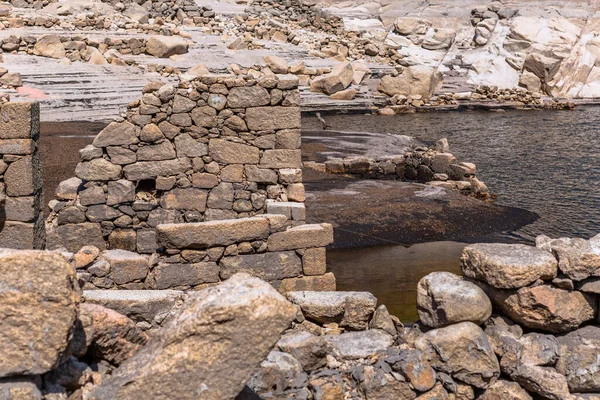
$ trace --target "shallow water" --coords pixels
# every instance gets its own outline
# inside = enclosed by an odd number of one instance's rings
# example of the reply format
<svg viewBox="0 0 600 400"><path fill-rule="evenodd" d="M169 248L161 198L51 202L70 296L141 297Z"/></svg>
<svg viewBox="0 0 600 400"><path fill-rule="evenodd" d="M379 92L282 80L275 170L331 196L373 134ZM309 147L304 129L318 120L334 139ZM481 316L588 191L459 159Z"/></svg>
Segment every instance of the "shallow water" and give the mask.
<svg viewBox="0 0 600 400"><path fill-rule="evenodd" d="M386 118L360 115L324 116L334 130L377 132L408 135L430 143L446 136L450 144L450 151L461 161L474 162L478 168L478 175L498 197L497 204L522 208L537 213L540 217L537 221L514 232L509 232L484 239L531 243L538 234L545 234L552 237L567 236L588 238L600 232L600 144L598 128L600 124L600 107L583 107L573 111L511 111L503 113L482 112L406 114ZM433 242L409 247L395 246L329 250L328 255L328 268L336 274L339 290L364 290L373 292L381 304L385 304L391 312L407 323L416 320L416 287L420 278L434 271L459 272L459 257L464 244L452 242ZM321 123L311 118L304 118L303 129L318 129Z"/></svg>

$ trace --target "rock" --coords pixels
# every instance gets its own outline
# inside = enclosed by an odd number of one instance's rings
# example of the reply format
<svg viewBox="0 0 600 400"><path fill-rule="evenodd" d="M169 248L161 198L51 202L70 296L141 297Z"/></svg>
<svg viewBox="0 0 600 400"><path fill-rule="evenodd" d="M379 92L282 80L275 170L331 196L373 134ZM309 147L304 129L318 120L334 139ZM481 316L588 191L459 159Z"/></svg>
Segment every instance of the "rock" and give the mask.
<svg viewBox="0 0 600 400"><path fill-rule="evenodd" d="M357 93L356 89L353 88L349 88L335 93L330 96L331 101L332 100L353 100Z"/></svg>
<svg viewBox="0 0 600 400"><path fill-rule="evenodd" d="M288 65L286 61L282 57L274 56L265 56L264 60L267 66L273 73L278 74L287 74L288 70Z"/></svg>
<svg viewBox="0 0 600 400"><path fill-rule="evenodd" d="M258 164L259 160L259 149L255 147L222 139L210 139L208 150L211 158L216 161L227 164Z"/></svg>
<svg viewBox="0 0 600 400"><path fill-rule="evenodd" d="M377 86L377 90L390 96L400 95L411 96L420 96L424 101L430 98L442 80L442 75L437 69L422 65L411 66L403 70L401 74L395 77L388 75L383 77Z"/></svg>
<svg viewBox="0 0 600 400"><path fill-rule="evenodd" d="M322 367L326 364L326 356L328 352L328 344L322 336L317 336L305 331L298 330L290 332L285 335L278 341L277 346L280 350L293 356L299 362L305 371L310 372Z"/></svg>
<svg viewBox="0 0 600 400"><path fill-rule="evenodd" d="M73 256L73 260L75 264L75 269L80 269L85 268L93 263L97 258L100 254L100 250L94 246L84 246Z"/></svg>
<svg viewBox="0 0 600 400"><path fill-rule="evenodd" d="M516 290L500 290L489 287L486 291L493 304L506 315L520 325L533 329L554 333L568 332L575 329L585 322L593 319L597 309L597 302L593 296L575 291L569 291L543 285L534 287L527 287Z"/></svg>
<svg viewBox="0 0 600 400"><path fill-rule="evenodd" d="M88 319L92 324L84 327L85 331L86 339L89 343L88 348L88 354L96 358L108 361L117 366L135 354L148 340L148 336L139 329L131 319L115 311L96 304L84 303L80 307L81 320Z"/></svg>
<svg viewBox="0 0 600 400"><path fill-rule="evenodd" d="M397 380L394 376L379 369L374 368L373 366L368 365L359 367L354 371L362 371L359 373L354 372L353 377L360 382L360 389L365 399L392 399L413 400L416 396L407 383ZM322 397L323 399L328 398L343 398L343 396L338 397Z"/></svg>
<svg viewBox="0 0 600 400"><path fill-rule="evenodd" d="M424 359L421 351L413 349L409 349L407 350L401 350L396 356L386 359L387 363L392 364L392 369L401 373L411 384L416 390L422 392L427 391L434 387L436 380L436 373L427 361Z"/></svg>
<svg viewBox="0 0 600 400"><path fill-rule="evenodd" d="M82 180L78 178L74 177L60 182L55 192L57 198L61 200L75 200L77 196L78 191L82 184Z"/></svg>
<svg viewBox="0 0 600 400"><path fill-rule="evenodd" d="M0 399L7 400L41 400L44 398L39 388L35 377L28 378L20 377L15 378L9 378L0 380Z"/></svg>
<svg viewBox="0 0 600 400"><path fill-rule="evenodd" d="M283 232L278 232L270 236L267 242L269 251L279 251L323 247L333 243L333 228L330 224L324 223L322 224L306 224L291 228Z"/></svg>
<svg viewBox="0 0 600 400"><path fill-rule="evenodd" d="M552 400L564 400L569 398L570 396L566 378L562 375L558 373L552 368L536 366L524 365L518 368L516 373L513 377L514 380L529 391L535 393Z"/></svg>
<svg viewBox="0 0 600 400"><path fill-rule="evenodd" d="M351 332L336 335L326 335L324 338L332 348L334 356L341 359L354 359L367 358L377 353L383 352L393 344L394 340L392 336L380 330L369 330L365 331Z"/></svg>
<svg viewBox="0 0 600 400"><path fill-rule="evenodd" d="M534 247L517 244L476 244L465 247L461 257L461 270L468 277L486 282L496 288L507 289L524 287L540 279L545 280L553 279L557 273L557 261L550 253Z"/></svg>
<svg viewBox="0 0 600 400"><path fill-rule="evenodd" d="M354 71L352 66L348 61L340 64L335 65L330 73L325 75L320 76L312 80L310 87L311 91L323 93L329 95L339 92L347 88L352 83L354 75Z"/></svg>
<svg viewBox="0 0 600 400"><path fill-rule="evenodd" d="M481 326L491 315L492 309L491 302L483 291L473 283L462 280L459 276L446 272L434 272L420 280L417 289L417 309L421 322L430 327L436 328L460 322L469 321Z"/></svg>
<svg viewBox="0 0 600 400"><path fill-rule="evenodd" d="M598 237L587 240L577 238L573 239L564 238L562 239L551 240L542 248L552 251L558 259L558 268L569 278L578 281L585 279L591 276L600 276L600 240L595 240Z"/></svg>
<svg viewBox="0 0 600 400"><path fill-rule="evenodd" d="M227 279L236 273L243 272L267 281L273 281L302 275L302 261L295 252L278 252L274 253L270 253L243 255L231 257L225 257L220 260L220 275L222 279Z"/></svg>
<svg viewBox="0 0 600 400"><path fill-rule="evenodd" d="M21 74L16 72L12 72L14 73L7 73L3 75L0 79L0 84L10 87L18 88L19 87L23 86L23 83Z"/></svg>
<svg viewBox="0 0 600 400"><path fill-rule="evenodd" d="M57 226L46 224L46 249L53 250L63 247L72 252L78 252L83 246L92 245L100 249L105 249L106 246L99 223L82 223L69 225Z"/></svg>
<svg viewBox="0 0 600 400"><path fill-rule="evenodd" d="M527 365L534 365L541 366L554 365L558 358L558 354L559 350L558 343L555 337L551 335L540 334L536 333L530 333L521 337L520 341L522 345L520 359L520 363Z"/></svg>
<svg viewBox="0 0 600 400"><path fill-rule="evenodd" d="M128 146L132 144L136 144L138 142L135 125L134 125L129 122L125 121L120 123L112 122L105 128L94 138L93 145L98 148L112 146Z"/></svg>
<svg viewBox="0 0 600 400"><path fill-rule="evenodd" d="M151 36L146 43L146 53L159 58L168 58L173 55L184 54L188 52L188 42L179 36L172 35L174 36Z"/></svg>
<svg viewBox="0 0 600 400"><path fill-rule="evenodd" d="M58 36L54 34L50 34L39 37L34 46L33 51L34 55L53 58L58 59L63 59L66 55L65 47Z"/></svg>
<svg viewBox="0 0 600 400"><path fill-rule="evenodd" d="M256 131L269 130L298 129L301 127L300 115L300 111L299 107L287 107L277 106L275 107L254 107L246 110L246 121L248 129Z"/></svg>
<svg viewBox="0 0 600 400"><path fill-rule="evenodd" d="M238 274L220 285L191 294L181 309L140 351L114 371L111 377L90 393L90 399L118 398L123 399L138 399L142 397L157 399L170 399L175 392L180 399L196 399L199 393L208 399L218 399L235 398L296 315L296 309L268 284L244 274Z"/></svg>
<svg viewBox="0 0 600 400"><path fill-rule="evenodd" d="M38 180L34 180L34 162L32 156L25 156L11 163L6 170L4 176L4 182L6 185L6 195L16 197L33 195L35 191L42 183Z"/></svg>
<svg viewBox="0 0 600 400"><path fill-rule="evenodd" d="M100 181L115 180L119 178L121 173L122 168L118 165L116 165L102 158L98 158L87 162L81 162L76 166L75 175L79 178L85 181Z"/></svg>
<svg viewBox="0 0 600 400"><path fill-rule="evenodd" d="M572 392L600 392L600 373L597 367L600 354L600 328L595 326L587 326L558 338L559 348L559 357L556 366L557 372L566 377L569 388Z"/></svg>
<svg viewBox="0 0 600 400"><path fill-rule="evenodd" d="M454 325L429 331L415 340L415 347L422 352L425 358L435 369L449 374L453 377L483 390L496 381L500 374L500 368L493 350L484 332L476 325L470 322L463 322Z"/></svg>
<svg viewBox="0 0 600 400"><path fill-rule="evenodd" d="M380 329L388 333L393 336L397 336L397 331L396 326L385 305L381 304L376 310L369 324L369 329Z"/></svg>
<svg viewBox="0 0 600 400"><path fill-rule="evenodd" d="M291 302L298 305L307 319L323 324L330 323L337 323L342 327L354 330L363 330L368 328L368 323L375 310L377 304L377 300L371 293L365 292L288 292L286 295Z"/></svg>
<svg viewBox="0 0 600 400"><path fill-rule="evenodd" d="M227 98L227 105L231 108L241 108L265 106L270 104L270 94L266 89L260 86L253 86L249 87L235 87L231 89Z"/></svg>
<svg viewBox="0 0 600 400"><path fill-rule="evenodd" d="M498 380L487 388L485 392L477 399L480 400L503 400L507 399L516 400L532 400L532 397L518 384L514 382L503 380Z"/></svg>
<svg viewBox="0 0 600 400"><path fill-rule="evenodd" d="M259 371L253 376L248 384L255 392L266 392L274 389L278 392L289 386L295 377L302 372L302 367L298 361L289 354L278 351L271 351L267 357L260 365ZM236 399L243 400L241 392Z"/></svg>
<svg viewBox="0 0 600 400"><path fill-rule="evenodd" d="M102 258L110 264L112 273L111 276L116 284L124 284L138 280L144 280L148 274L149 266L149 261L147 256L124 250L107 250L102 253Z"/></svg>
<svg viewBox="0 0 600 400"><path fill-rule="evenodd" d="M22 251L3 249L0 254L0 298L0 346L2 353L0 360L0 377L16 375L37 375L45 373L56 367L65 354L77 315L77 305L79 301L79 294L76 288L76 279L75 270L60 253L28 250Z"/></svg>

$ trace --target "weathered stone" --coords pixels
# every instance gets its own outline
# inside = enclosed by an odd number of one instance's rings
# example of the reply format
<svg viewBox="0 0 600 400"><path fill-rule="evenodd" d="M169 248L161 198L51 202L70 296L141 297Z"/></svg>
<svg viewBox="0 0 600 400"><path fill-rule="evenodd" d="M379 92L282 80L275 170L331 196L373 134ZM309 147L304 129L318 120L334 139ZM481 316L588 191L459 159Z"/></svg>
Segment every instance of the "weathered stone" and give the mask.
<svg viewBox="0 0 600 400"><path fill-rule="evenodd" d="M122 399L157 398L170 398L176 392L181 399L195 399L200 392L206 399L217 399L234 398L241 390L295 316L296 310L269 285L241 273L216 287L207 289L191 295L179 311L144 348L114 371L110 378L89 395L91 399L117 398Z"/></svg>
<svg viewBox="0 0 600 400"><path fill-rule="evenodd" d="M558 265L559 269L568 277L574 280L579 281L587 278L591 276L600 276L600 236L596 236L598 237L587 240L577 238L573 239L563 238L564 239L549 240L548 244L542 247L546 250L552 251L559 260Z"/></svg>
<svg viewBox="0 0 600 400"><path fill-rule="evenodd" d="M323 275L317 276L308 276L293 278L287 278L282 281L279 287L279 292L284 293L294 291L315 291L319 292L336 291L336 280L334 274L330 272Z"/></svg>
<svg viewBox="0 0 600 400"><path fill-rule="evenodd" d="M143 280L145 279L149 269L149 262L148 257L124 250L110 250L102 252L102 258L109 262L112 271L111 276L116 284L124 284L138 280Z"/></svg>
<svg viewBox="0 0 600 400"><path fill-rule="evenodd" d="M73 260L75 264L75 268L78 269L84 268L88 266L95 261L98 256L100 255L100 251L97 247L93 246L84 246L73 256Z"/></svg>
<svg viewBox="0 0 600 400"><path fill-rule="evenodd" d="M295 359L299 361L305 371L312 371L324 366L326 362L326 357L328 350L326 340L321 336L317 336L305 331L298 330L287 333L277 343L277 347L282 351L291 354Z"/></svg>
<svg viewBox="0 0 600 400"><path fill-rule="evenodd" d="M271 390L284 382L291 380L298 374L302 373L302 366L296 359L289 354L283 352L272 350L265 360L260 364L260 368L247 384L256 392L265 392ZM242 399L244 391L237 396Z"/></svg>
<svg viewBox="0 0 600 400"><path fill-rule="evenodd" d="M196 188L211 189L215 187L219 184L219 180L217 176L212 174L206 173L196 173L192 175L192 186Z"/></svg>
<svg viewBox="0 0 600 400"><path fill-rule="evenodd" d="M342 359L354 359L367 358L375 354L380 353L385 351L393 344L394 340L392 336L380 330L367 330L365 331L351 332L338 335L327 335L324 337L333 350L333 355Z"/></svg>
<svg viewBox="0 0 600 400"><path fill-rule="evenodd" d="M39 211L36 207L35 198L34 196L28 196L26 197L6 197L6 201L4 207L4 220L7 221L33 222L37 215L39 215ZM0 210L0 218L2 215L2 210Z"/></svg>
<svg viewBox="0 0 600 400"><path fill-rule="evenodd" d="M313 292L301 291L299 292L287 292L286 296L291 301L299 306L306 318L322 324L327 323L337 323L342 327L357 330L363 330L368 328L368 324L375 310L377 304L377 300L370 292Z"/></svg>
<svg viewBox="0 0 600 400"><path fill-rule="evenodd" d="M276 56L265 56L264 60L267 66L273 73L278 74L287 74L288 70L288 65L286 61L282 57Z"/></svg>
<svg viewBox="0 0 600 400"><path fill-rule="evenodd" d="M21 155L25 155L32 154L34 147L35 149L34 141L30 139L0 139L0 154Z"/></svg>
<svg viewBox="0 0 600 400"><path fill-rule="evenodd" d="M104 191L101 186L94 186L79 192L79 201L82 206L86 206L106 203L106 195ZM111 182L110 181L109 186Z"/></svg>
<svg viewBox="0 0 600 400"><path fill-rule="evenodd" d="M485 392L477 399L480 400L503 400L507 399L516 400L532 400L532 397L518 384L514 382L503 380L498 380L487 388Z"/></svg>
<svg viewBox="0 0 600 400"><path fill-rule="evenodd" d="M231 89L227 97L227 104L229 108L243 108L265 106L270 104L270 94L266 89L260 86L252 86L248 87L235 87Z"/></svg>
<svg viewBox="0 0 600 400"><path fill-rule="evenodd" d="M233 207L233 203L235 195L235 193L232 183L223 182L209 192L209 196L207 202L207 207L215 209L225 209L229 210Z"/></svg>
<svg viewBox="0 0 600 400"><path fill-rule="evenodd" d="M513 377L514 380L529 391L535 393L552 400L561 400L568 399L570 396L566 378L562 375L558 373L552 368L527 365L523 365L518 368L516 373Z"/></svg>
<svg viewBox="0 0 600 400"><path fill-rule="evenodd" d="M395 77L388 75L383 77L377 86L377 90L390 96L400 95L409 96L420 96L425 100L429 99L433 94L442 79L442 76L438 69L423 65L415 65L404 69L402 73Z"/></svg>
<svg viewBox="0 0 600 400"><path fill-rule="evenodd" d="M530 333L522 336L520 339L522 345L520 359L520 363L527 365L537 365L539 366L554 365L558 357L559 348L558 343L555 337L551 335L547 335L536 333Z"/></svg>
<svg viewBox="0 0 600 400"><path fill-rule="evenodd" d="M284 168L300 168L302 165L301 158L301 154L300 150L291 150L280 149L276 150L265 150L261 158L260 163L260 167L265 168L277 169Z"/></svg>
<svg viewBox="0 0 600 400"><path fill-rule="evenodd" d="M311 91L324 93L330 95L341 91L347 88L352 83L354 72L352 65L349 62L345 62L340 64L335 65L330 73L325 75L320 76L312 80L310 87Z"/></svg>
<svg viewBox="0 0 600 400"><path fill-rule="evenodd" d="M0 399L7 400L42 400L43 397L38 386L35 381L36 381L36 377L28 378L19 377L15 378L8 378L0 380Z"/></svg>
<svg viewBox="0 0 600 400"><path fill-rule="evenodd" d="M208 128L212 128L217 126L218 119L217 118L217 113L215 109L209 106L195 108L191 113L191 117L196 125L201 127ZM188 115L186 114L174 114L177 115Z"/></svg>
<svg viewBox="0 0 600 400"><path fill-rule="evenodd" d="M213 221L198 223L176 224L159 225L157 228L157 237L160 245L165 248L192 249L202 249L217 246L224 246L245 241L253 241L267 238L269 234L269 219L262 217L253 217L244 219Z"/></svg>
<svg viewBox="0 0 600 400"><path fill-rule="evenodd" d="M191 264L174 264L160 263L154 270L154 275L156 282L156 288L161 289L176 288L186 286L190 287L206 283L215 283L220 281L219 276L219 269L216 263L212 262L202 262Z"/></svg>
<svg viewBox="0 0 600 400"><path fill-rule="evenodd" d="M246 109L246 122L249 129L255 131L270 130L293 129L299 129L301 124L300 121L300 111L299 107L257 107Z"/></svg>
<svg viewBox="0 0 600 400"><path fill-rule="evenodd" d="M425 357L435 369L449 374L453 377L483 390L496 381L500 374L500 368L493 350L484 332L476 325L470 322L463 322L454 325L429 331L415 341L415 347L423 353Z"/></svg>
<svg viewBox="0 0 600 400"><path fill-rule="evenodd" d="M60 226L46 225L46 248L50 250L56 249L64 246L69 252L76 252L83 247L88 245L92 245L104 250L106 246L99 223L83 223L82 224L66 225Z"/></svg>
<svg viewBox="0 0 600 400"><path fill-rule="evenodd" d="M124 165L135 163L137 159L136 153L131 150L121 147L115 146L111 146L107 148L107 152L110 159L113 164Z"/></svg>
<svg viewBox="0 0 600 400"><path fill-rule="evenodd" d="M76 199L78 191L82 184L82 180L78 178L74 177L60 182L55 192L57 198L63 200L72 200Z"/></svg>
<svg viewBox="0 0 600 400"><path fill-rule="evenodd" d="M333 242L333 228L330 224L324 223L322 224L306 224L291 228L286 231L276 233L270 236L267 243L270 251L279 251L300 249L304 248L325 247Z"/></svg>
<svg viewBox="0 0 600 400"><path fill-rule="evenodd" d="M136 235L136 231L132 229L115 229L108 235L108 243L110 249L118 249L127 251L132 252L136 252L136 244L137 240Z"/></svg>
<svg viewBox="0 0 600 400"><path fill-rule="evenodd" d="M183 189L177 188L179 189L174 189L163 194L160 205L166 209L187 210L192 210L204 212L206 208L207 196L206 192L203 190L192 188Z"/></svg>
<svg viewBox="0 0 600 400"><path fill-rule="evenodd" d="M560 337L557 339L559 344L559 357L556 366L557 372L566 377L569 388L571 392L600 392L600 372L597 367L600 354L600 328L595 326L587 326Z"/></svg>
<svg viewBox="0 0 600 400"><path fill-rule="evenodd" d="M83 292L83 296L86 302L100 305L114 310L130 318L135 322L143 322L157 325L168 316L173 314L183 305L184 293L180 291L172 290L112 290L108 291L100 290L87 290Z"/></svg>
<svg viewBox="0 0 600 400"><path fill-rule="evenodd" d="M187 53L189 45L186 40L179 36L175 35L171 36L151 36L146 43L146 53L161 58L168 58L173 55L182 54Z"/></svg>
<svg viewBox="0 0 600 400"><path fill-rule="evenodd" d="M302 275L302 264L300 259L295 252L269 252L269 253L246 255L242 255L233 257L224 257L220 262L220 275L222 279L227 279L236 273L243 272L267 281L281 280L287 278Z"/></svg>
<svg viewBox="0 0 600 400"><path fill-rule="evenodd" d="M114 208L110 207L106 205L94 205L87 208L86 215L87 219L92 222L98 222L102 221L113 220L117 218L123 214Z"/></svg>
<svg viewBox="0 0 600 400"><path fill-rule="evenodd" d="M86 218L84 212L80 208L73 206L68 206L63 209L59 212L57 221L59 225L76 224L86 222Z"/></svg>
<svg viewBox="0 0 600 400"><path fill-rule="evenodd" d="M417 309L421 322L430 327L436 328L460 322L469 321L481 326L491 315L492 309L491 302L483 291L473 283L465 281L459 276L446 272L434 272L420 280L417 289Z"/></svg>
<svg viewBox="0 0 600 400"><path fill-rule="evenodd" d="M75 170L75 175L79 178L85 181L102 181L115 180L119 178L121 173L122 168L102 158L98 158L90 161L79 163Z"/></svg>
<svg viewBox="0 0 600 400"><path fill-rule="evenodd" d="M184 96L179 95L175 95L173 102L172 109L172 113L185 113L190 111L196 106L196 102Z"/></svg>
<svg viewBox="0 0 600 400"><path fill-rule="evenodd" d="M359 383L360 390L366 399L387 399L412 400L416 398L416 394L411 389L409 384L397 379L389 373L385 373L384 370L369 365L359 367L354 371L361 371L353 373L353 376ZM340 388L342 386L340 378ZM342 394L339 398L344 398Z"/></svg>
<svg viewBox="0 0 600 400"><path fill-rule="evenodd" d="M145 162L138 162L134 164L128 165L123 169L126 179L136 181L155 178L159 176L169 176L184 173L191 168L191 164L188 158L177 158L179 159L161 161Z"/></svg>
<svg viewBox="0 0 600 400"><path fill-rule="evenodd" d="M204 156L208 154L208 146L204 143L193 139L189 134L185 133L184 134L178 135L175 139L175 145L177 152L177 157L200 157Z"/></svg>
<svg viewBox="0 0 600 400"><path fill-rule="evenodd" d="M323 275L326 271L326 249L323 247L319 248L315 248L306 250L302 257L302 263L303 273L306 275Z"/></svg>
<svg viewBox="0 0 600 400"><path fill-rule="evenodd" d="M0 118L0 139L29 139L39 131L39 103L36 102L32 103L25 102L17 103L9 103L2 104L0 111L2 118Z"/></svg>
<svg viewBox="0 0 600 400"><path fill-rule="evenodd" d="M484 281L497 288L507 289L524 287L540 279L553 279L557 273L557 261L550 253L530 246L515 244L476 244L465 247L461 259L461 267L464 274L468 277Z"/></svg>
<svg viewBox="0 0 600 400"><path fill-rule="evenodd" d="M278 176L276 172L271 169L265 168L260 168L254 165L249 165L244 167L244 171L246 176L246 179L251 182L274 184L278 183Z"/></svg>
<svg viewBox="0 0 600 400"><path fill-rule="evenodd" d="M0 251L0 285L3 289L0 293L0 344L1 351L0 364L0 377L15 375L40 375L56 367L66 350L77 314L76 306L79 301L79 294L76 288L76 279L75 270L61 254L41 251L5 250Z"/></svg>
<svg viewBox="0 0 600 400"><path fill-rule="evenodd" d="M65 57L66 53L65 48L58 35L52 34L44 35L38 38L34 46L33 53L35 55L53 58L57 59L61 59Z"/></svg>
<svg viewBox="0 0 600 400"><path fill-rule="evenodd" d="M36 189L40 186L40 182L34 180L34 164L32 156L25 156L20 159L10 164L7 169L4 175L4 182L6 186L6 194L9 196L26 196L33 195Z"/></svg>
<svg viewBox="0 0 600 400"><path fill-rule="evenodd" d="M408 379L415 389L422 392L429 390L434 387L436 380L436 373L426 360L424 359L421 351L413 349L409 349L407 350L401 350L397 355L394 355L386 360L388 363L392 364L392 369L399 372L407 379Z"/></svg>
<svg viewBox="0 0 600 400"><path fill-rule="evenodd" d="M120 123L112 122L105 128L94 138L93 145L98 148L112 146L129 146L138 142L135 125L127 121L125 121Z"/></svg>
<svg viewBox="0 0 600 400"><path fill-rule="evenodd" d="M148 336L139 329L131 319L115 311L96 304L84 303L80 307L80 319L83 321L87 319L91 325L84 326L86 338L88 342L88 353L94 357L108 361L117 366L132 356L148 341Z"/></svg>
<svg viewBox="0 0 600 400"><path fill-rule="evenodd" d="M243 144L233 142L222 139L211 139L209 143L209 156L214 160L221 163L230 164L258 164L259 160L259 149L255 147Z"/></svg>
<svg viewBox="0 0 600 400"><path fill-rule="evenodd" d="M139 147L137 151L137 161L153 161L170 160L176 158L176 153L174 148L170 141L163 141L162 143L144 146Z"/></svg>
<svg viewBox="0 0 600 400"><path fill-rule="evenodd" d="M527 287L516 290L500 290L488 287L486 291L495 306L511 319L521 325L529 328L554 333L567 332L575 329L585 322L593 319L597 309L597 301L593 296L575 291L568 291L543 285L534 287Z"/></svg>
<svg viewBox="0 0 600 400"><path fill-rule="evenodd" d="M116 180L118 181L108 182L108 192L107 205L114 205L124 203L133 202L135 199L135 183L125 180Z"/></svg>
<svg viewBox="0 0 600 400"><path fill-rule="evenodd" d="M43 244L41 237L33 223L27 223L12 221L6 221L0 233L0 247L14 249L37 249L42 248Z"/></svg>

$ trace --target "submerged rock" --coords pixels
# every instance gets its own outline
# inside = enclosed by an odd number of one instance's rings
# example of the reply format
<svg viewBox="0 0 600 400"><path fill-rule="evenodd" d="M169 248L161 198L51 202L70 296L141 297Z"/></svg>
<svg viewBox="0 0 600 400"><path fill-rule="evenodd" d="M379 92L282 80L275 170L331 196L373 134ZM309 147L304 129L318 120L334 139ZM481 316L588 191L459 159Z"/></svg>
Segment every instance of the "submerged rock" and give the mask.
<svg viewBox="0 0 600 400"><path fill-rule="evenodd" d="M421 279L417 288L417 310L422 323L430 327L436 328L456 323L467 321L480 325L490 317L492 312L492 305L485 293L479 287L472 283L464 280L459 276L446 272L434 272Z"/></svg>
<svg viewBox="0 0 600 400"><path fill-rule="evenodd" d="M221 285L193 293L177 313L149 342L144 348L113 372L112 377L91 393L90 399L105 399L109 398L130 399L148 398L157 399L170 399L176 392L179 399L197 399L200 392L205 399L221 399L234 398L242 389L260 363L264 360L280 336L296 315L296 308L288 302L269 284L244 274L237 274Z"/></svg>

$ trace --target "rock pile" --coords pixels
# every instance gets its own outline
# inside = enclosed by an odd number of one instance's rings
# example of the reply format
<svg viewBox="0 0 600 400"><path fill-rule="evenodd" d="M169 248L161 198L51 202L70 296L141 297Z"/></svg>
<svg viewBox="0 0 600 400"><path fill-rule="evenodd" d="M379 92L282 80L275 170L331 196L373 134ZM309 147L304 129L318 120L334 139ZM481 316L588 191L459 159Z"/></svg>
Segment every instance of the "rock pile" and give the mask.
<svg viewBox="0 0 600 400"><path fill-rule="evenodd" d="M466 194L485 199L490 198L490 194L485 184L476 177L476 166L471 163L458 161L449 151L447 139L441 139L434 145L430 147L419 147L405 153L394 156L386 156L376 160L365 157L350 156L344 159L330 159L323 163L305 162L303 166L333 174L346 174L359 176L363 179L393 179L415 181L453 190L458 190Z"/></svg>

